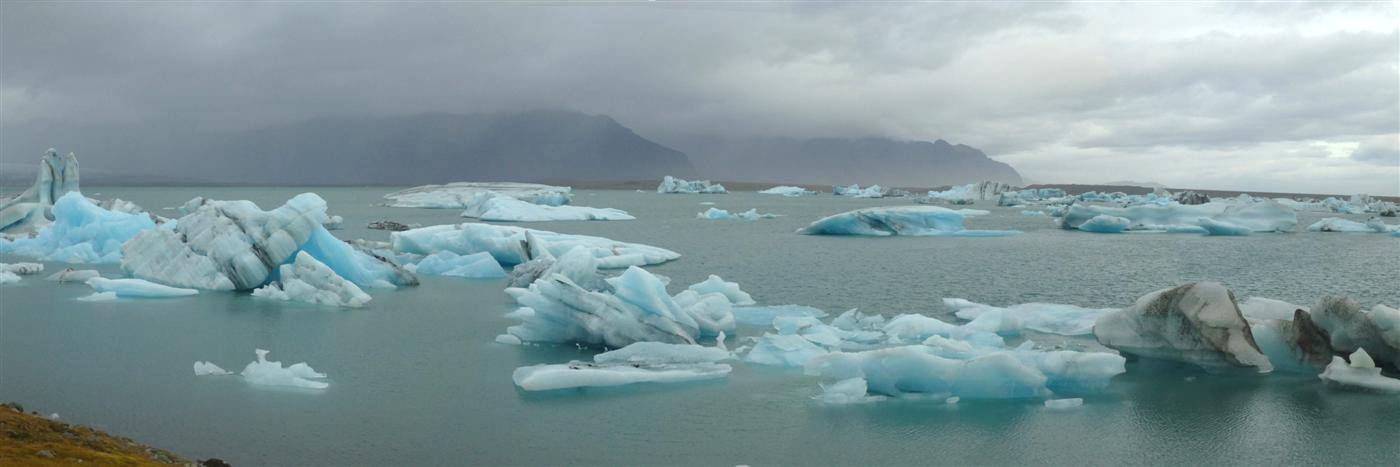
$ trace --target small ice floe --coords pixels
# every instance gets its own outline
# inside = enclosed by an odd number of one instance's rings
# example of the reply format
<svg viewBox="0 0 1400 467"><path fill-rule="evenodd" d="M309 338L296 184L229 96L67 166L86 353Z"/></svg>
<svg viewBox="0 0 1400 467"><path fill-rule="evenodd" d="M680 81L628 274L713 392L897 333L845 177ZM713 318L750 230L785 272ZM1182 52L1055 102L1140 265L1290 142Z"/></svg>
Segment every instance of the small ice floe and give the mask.
<svg viewBox="0 0 1400 467"><path fill-rule="evenodd" d="M99 292L114 293L117 297L130 298L160 298L186 296L198 294L198 290L172 287L151 282L141 279L110 279L99 277L87 279L87 284Z"/></svg>
<svg viewBox="0 0 1400 467"><path fill-rule="evenodd" d="M1067 398L1065 399L1052 399L1044 401L1045 407L1058 410L1063 409L1077 408L1083 405L1083 398Z"/></svg>
<svg viewBox="0 0 1400 467"><path fill-rule="evenodd" d="M248 383L255 385L293 387L311 389L326 389L329 385L326 381L320 381L328 376L318 372L304 362L284 367L280 362L267 360L266 355L270 352L262 349L256 349L257 360L248 364L239 375ZM233 374L209 362L196 361L193 367L196 376L211 376L230 375Z"/></svg>

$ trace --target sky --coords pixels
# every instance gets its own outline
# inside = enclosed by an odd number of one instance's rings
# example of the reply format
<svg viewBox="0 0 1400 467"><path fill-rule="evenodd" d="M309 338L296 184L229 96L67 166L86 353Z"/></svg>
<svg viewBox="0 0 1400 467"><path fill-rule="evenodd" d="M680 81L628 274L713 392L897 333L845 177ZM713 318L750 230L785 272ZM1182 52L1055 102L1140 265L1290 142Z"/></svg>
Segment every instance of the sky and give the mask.
<svg viewBox="0 0 1400 467"><path fill-rule="evenodd" d="M245 129L326 116L361 116L563 108L608 115L645 136L711 134L735 137L887 137L910 140L944 140L976 147L1018 169L1027 180L1049 183L1160 182L1170 186L1265 191L1400 194L1400 6L1395 2L1323 3L861 3L642 2L505 4L487 3L31 3L0 4L0 125L48 121L76 124L183 124L211 130Z"/></svg>

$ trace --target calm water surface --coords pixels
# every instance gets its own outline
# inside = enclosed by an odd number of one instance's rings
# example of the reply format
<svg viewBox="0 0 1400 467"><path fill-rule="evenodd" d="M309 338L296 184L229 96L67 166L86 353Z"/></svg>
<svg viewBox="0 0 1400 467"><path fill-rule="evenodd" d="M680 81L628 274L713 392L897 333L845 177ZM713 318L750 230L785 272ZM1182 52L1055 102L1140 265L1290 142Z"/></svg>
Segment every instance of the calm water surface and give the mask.
<svg viewBox="0 0 1400 467"><path fill-rule="evenodd" d="M514 367L590 357L574 347L520 347L495 344L492 339L514 321L502 317L511 307L500 280L426 278L420 287L370 291L375 299L364 309L348 310L254 299L246 294L204 293L186 298L88 303L74 300L92 290L30 277L0 289L0 398L197 458L219 457L236 464L975 464L1395 464L1400 458L1400 397L1340 392L1324 387L1313 377L1207 375L1171 365L1138 363L1080 410L1049 411L1037 401L892 402L836 407L814 403L819 382L796 371L738 364L729 379L698 384L523 393L509 379ZM994 215L970 220L970 228L1025 230L1023 235L1000 238L849 238L794 235L793 231L822 216L865 206L903 204L900 200L854 200L823 196L795 198L751 194L685 196L625 191L580 191L574 204L628 210L638 221L531 223L529 227L665 246L684 255L680 260L650 269L674 279L673 292L712 273L739 283L763 304L810 304L834 314L852 308L889 315L914 312L948 317L940 298L957 297L998 305L1040 301L1098 307L1123 307L1147 292L1193 280L1222 281L1241 297L1262 296L1308 305L1329 294L1345 294L1365 304L1400 305L1400 240L1380 235L1294 233L1227 238L1164 234L1099 235L1058 230L1048 218L1022 216L1019 209L987 207ZM377 207L388 188L87 188L89 196L126 198L163 215L193 196L252 200L269 209L302 191L317 191L346 222L339 237L388 240L388 232L364 229L367 222L384 219L428 225L462 222L457 211ZM191 362L207 359L236 372L253 358L253 348L271 349L274 360L308 363L331 376L331 388L316 392L248 386L236 378L195 378ZM754 208L784 216L755 222L696 220L704 200L733 211ZM1071 346L1095 347L1091 339L1061 339ZM116 265L103 265L104 275L120 274ZM1303 226L1324 216L1304 213ZM740 335L760 335L763 329L741 329Z"/></svg>

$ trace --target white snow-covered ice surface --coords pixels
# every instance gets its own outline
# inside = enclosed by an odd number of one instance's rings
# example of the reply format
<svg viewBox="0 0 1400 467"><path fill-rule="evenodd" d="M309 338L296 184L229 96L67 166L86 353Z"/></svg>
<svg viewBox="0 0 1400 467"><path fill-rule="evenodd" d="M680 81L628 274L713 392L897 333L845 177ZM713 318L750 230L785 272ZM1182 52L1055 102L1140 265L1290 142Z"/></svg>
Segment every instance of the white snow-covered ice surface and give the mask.
<svg viewBox="0 0 1400 467"><path fill-rule="evenodd" d="M13 401L197 458L219 457L235 464L722 464L726 465L1125 464L1390 464L1400 456L1394 428L1400 412L1400 250L1396 217L1376 217L1386 204L1363 196L1310 202L1219 197L1184 206L1166 195L1070 194L981 183L913 194L863 185L814 191L774 184L738 190L671 178L662 184L607 191L502 183L394 188L91 187L11 209L26 232L0 241L0 400ZM367 228L383 220L416 227L394 232Z"/></svg>

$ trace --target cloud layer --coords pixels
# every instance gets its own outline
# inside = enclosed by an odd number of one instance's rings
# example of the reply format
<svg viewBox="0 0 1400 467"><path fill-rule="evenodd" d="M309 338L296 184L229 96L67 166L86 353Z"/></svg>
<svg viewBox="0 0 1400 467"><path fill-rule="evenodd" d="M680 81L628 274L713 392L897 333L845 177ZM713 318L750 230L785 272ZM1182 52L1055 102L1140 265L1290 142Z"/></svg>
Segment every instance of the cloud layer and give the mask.
<svg viewBox="0 0 1400 467"><path fill-rule="evenodd" d="M792 137L881 135L904 139L944 139L980 148L1037 181L1086 183L1130 179L1201 188L1400 194L1400 16L1394 3L1329 5L1153 4L719 4L654 2L634 4L194 4L5 4L0 7L0 124L44 121L189 125L206 129L247 128L320 116L402 114L429 111L466 112L561 107L611 115L645 135L696 133Z"/></svg>

